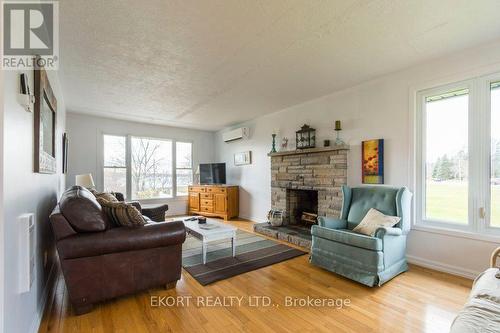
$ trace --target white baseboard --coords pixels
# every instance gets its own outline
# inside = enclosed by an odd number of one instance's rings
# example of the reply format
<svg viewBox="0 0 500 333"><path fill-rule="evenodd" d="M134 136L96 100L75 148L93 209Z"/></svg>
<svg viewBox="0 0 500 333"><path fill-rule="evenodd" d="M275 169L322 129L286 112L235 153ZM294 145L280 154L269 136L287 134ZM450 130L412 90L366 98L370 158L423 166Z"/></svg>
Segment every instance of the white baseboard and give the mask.
<svg viewBox="0 0 500 333"><path fill-rule="evenodd" d="M39 309L35 315L32 321L29 332L32 333L38 333L39 329L49 297L49 292L52 288L51 284L56 283L55 274L57 274L58 268L57 270L58 265L54 262L51 268L40 300L37 308Z"/></svg>
<svg viewBox="0 0 500 333"><path fill-rule="evenodd" d="M409 255L407 255L407 259L409 263L424 267L443 272L459 276L470 279L474 279L481 273L479 272L443 263L430 260Z"/></svg>

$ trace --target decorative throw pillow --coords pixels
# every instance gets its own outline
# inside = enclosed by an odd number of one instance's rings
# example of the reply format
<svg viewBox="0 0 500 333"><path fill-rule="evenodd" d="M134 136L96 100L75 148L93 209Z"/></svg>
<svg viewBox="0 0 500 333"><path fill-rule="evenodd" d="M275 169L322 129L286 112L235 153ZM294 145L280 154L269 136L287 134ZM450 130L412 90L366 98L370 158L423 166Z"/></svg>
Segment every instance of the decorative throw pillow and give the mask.
<svg viewBox="0 0 500 333"><path fill-rule="evenodd" d="M96 198L97 199L102 198L106 200L107 201L114 202L118 202L117 198L115 197L113 193L105 192L103 192L101 193L94 190L90 191L93 193Z"/></svg>
<svg viewBox="0 0 500 333"><path fill-rule="evenodd" d="M97 199L106 215L118 226L132 227L145 225L147 222L139 211L133 205L122 202L116 202L109 201L101 197Z"/></svg>
<svg viewBox="0 0 500 333"><path fill-rule="evenodd" d="M370 236L374 236L377 229L381 227L392 227L400 221L400 217L394 216L388 216L373 208L371 208L367 213L360 223L352 231Z"/></svg>

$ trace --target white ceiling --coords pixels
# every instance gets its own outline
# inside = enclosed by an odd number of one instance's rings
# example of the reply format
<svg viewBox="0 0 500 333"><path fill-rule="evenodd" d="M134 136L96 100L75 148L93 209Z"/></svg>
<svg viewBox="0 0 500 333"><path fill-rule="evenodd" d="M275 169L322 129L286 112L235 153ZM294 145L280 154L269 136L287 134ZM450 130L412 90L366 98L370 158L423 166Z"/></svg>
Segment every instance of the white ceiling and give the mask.
<svg viewBox="0 0 500 333"><path fill-rule="evenodd" d="M500 0L416 0L412 1L376 0L371 1L333 0L326 1L314 0L146 0L60 0L61 73L66 104L69 111L144 122L214 130L294 105L414 64L500 37Z"/></svg>

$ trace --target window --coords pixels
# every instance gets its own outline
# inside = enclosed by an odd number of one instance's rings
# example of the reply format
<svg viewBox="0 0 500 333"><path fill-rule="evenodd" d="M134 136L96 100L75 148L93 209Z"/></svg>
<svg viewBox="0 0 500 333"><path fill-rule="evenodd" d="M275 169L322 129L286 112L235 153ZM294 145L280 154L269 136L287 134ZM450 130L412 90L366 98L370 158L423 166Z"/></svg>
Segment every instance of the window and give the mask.
<svg viewBox="0 0 500 333"><path fill-rule="evenodd" d="M126 150L126 137L122 136L104 135L104 154L103 187L105 191L111 191L120 192L126 195L127 189L127 181Z"/></svg>
<svg viewBox="0 0 500 333"><path fill-rule="evenodd" d="M424 218L443 222L468 224L468 105L469 101L468 88L457 91L449 91L443 94L426 97L425 102L424 128L425 132L425 214Z"/></svg>
<svg viewBox="0 0 500 333"><path fill-rule="evenodd" d="M500 74L491 76L480 77L450 85L429 89L417 93L416 158L416 223L425 226L460 230L471 233L486 235L500 235Z"/></svg>
<svg viewBox="0 0 500 333"><path fill-rule="evenodd" d="M494 82L490 84L491 106L491 133L490 146L491 144L490 153L490 200L490 222L492 227L500 227L500 82Z"/></svg>
<svg viewBox="0 0 500 333"><path fill-rule="evenodd" d="M173 196L172 172L172 141L133 137L131 139L131 162L132 184L132 199L170 198Z"/></svg>
<svg viewBox="0 0 500 333"><path fill-rule="evenodd" d="M125 136L103 135L104 150L103 187L105 191L115 191L124 193L126 197L135 200L161 199L187 195L187 188L192 182L192 144L184 142L175 142L171 140L141 137Z"/></svg>
<svg viewBox="0 0 500 333"><path fill-rule="evenodd" d="M188 195L188 187L192 182L193 177L192 168L192 144L185 142L176 142L176 172L177 196L184 196Z"/></svg>

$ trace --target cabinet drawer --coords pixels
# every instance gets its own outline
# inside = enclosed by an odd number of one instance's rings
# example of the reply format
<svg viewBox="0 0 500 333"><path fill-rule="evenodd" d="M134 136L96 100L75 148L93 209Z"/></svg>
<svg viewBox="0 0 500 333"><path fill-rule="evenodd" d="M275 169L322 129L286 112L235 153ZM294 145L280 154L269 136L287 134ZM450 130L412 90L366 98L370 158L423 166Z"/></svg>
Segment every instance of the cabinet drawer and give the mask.
<svg viewBox="0 0 500 333"><path fill-rule="evenodd" d="M204 199L211 199L209 200L213 199L213 195L210 193L201 193L201 198Z"/></svg>
<svg viewBox="0 0 500 333"><path fill-rule="evenodd" d="M203 199L201 201L201 206L207 206L212 207L213 205L213 200L209 200Z"/></svg>
<svg viewBox="0 0 500 333"><path fill-rule="evenodd" d="M203 206L202 206L200 210L200 211L205 212L207 212L212 213L213 211L213 207Z"/></svg>
<svg viewBox="0 0 500 333"><path fill-rule="evenodd" d="M194 192L206 192L206 188L204 187L194 186L190 186L189 189L189 191Z"/></svg>
<svg viewBox="0 0 500 333"><path fill-rule="evenodd" d="M208 187L207 190L207 192L212 193L226 193L227 191L227 189L222 187Z"/></svg>

